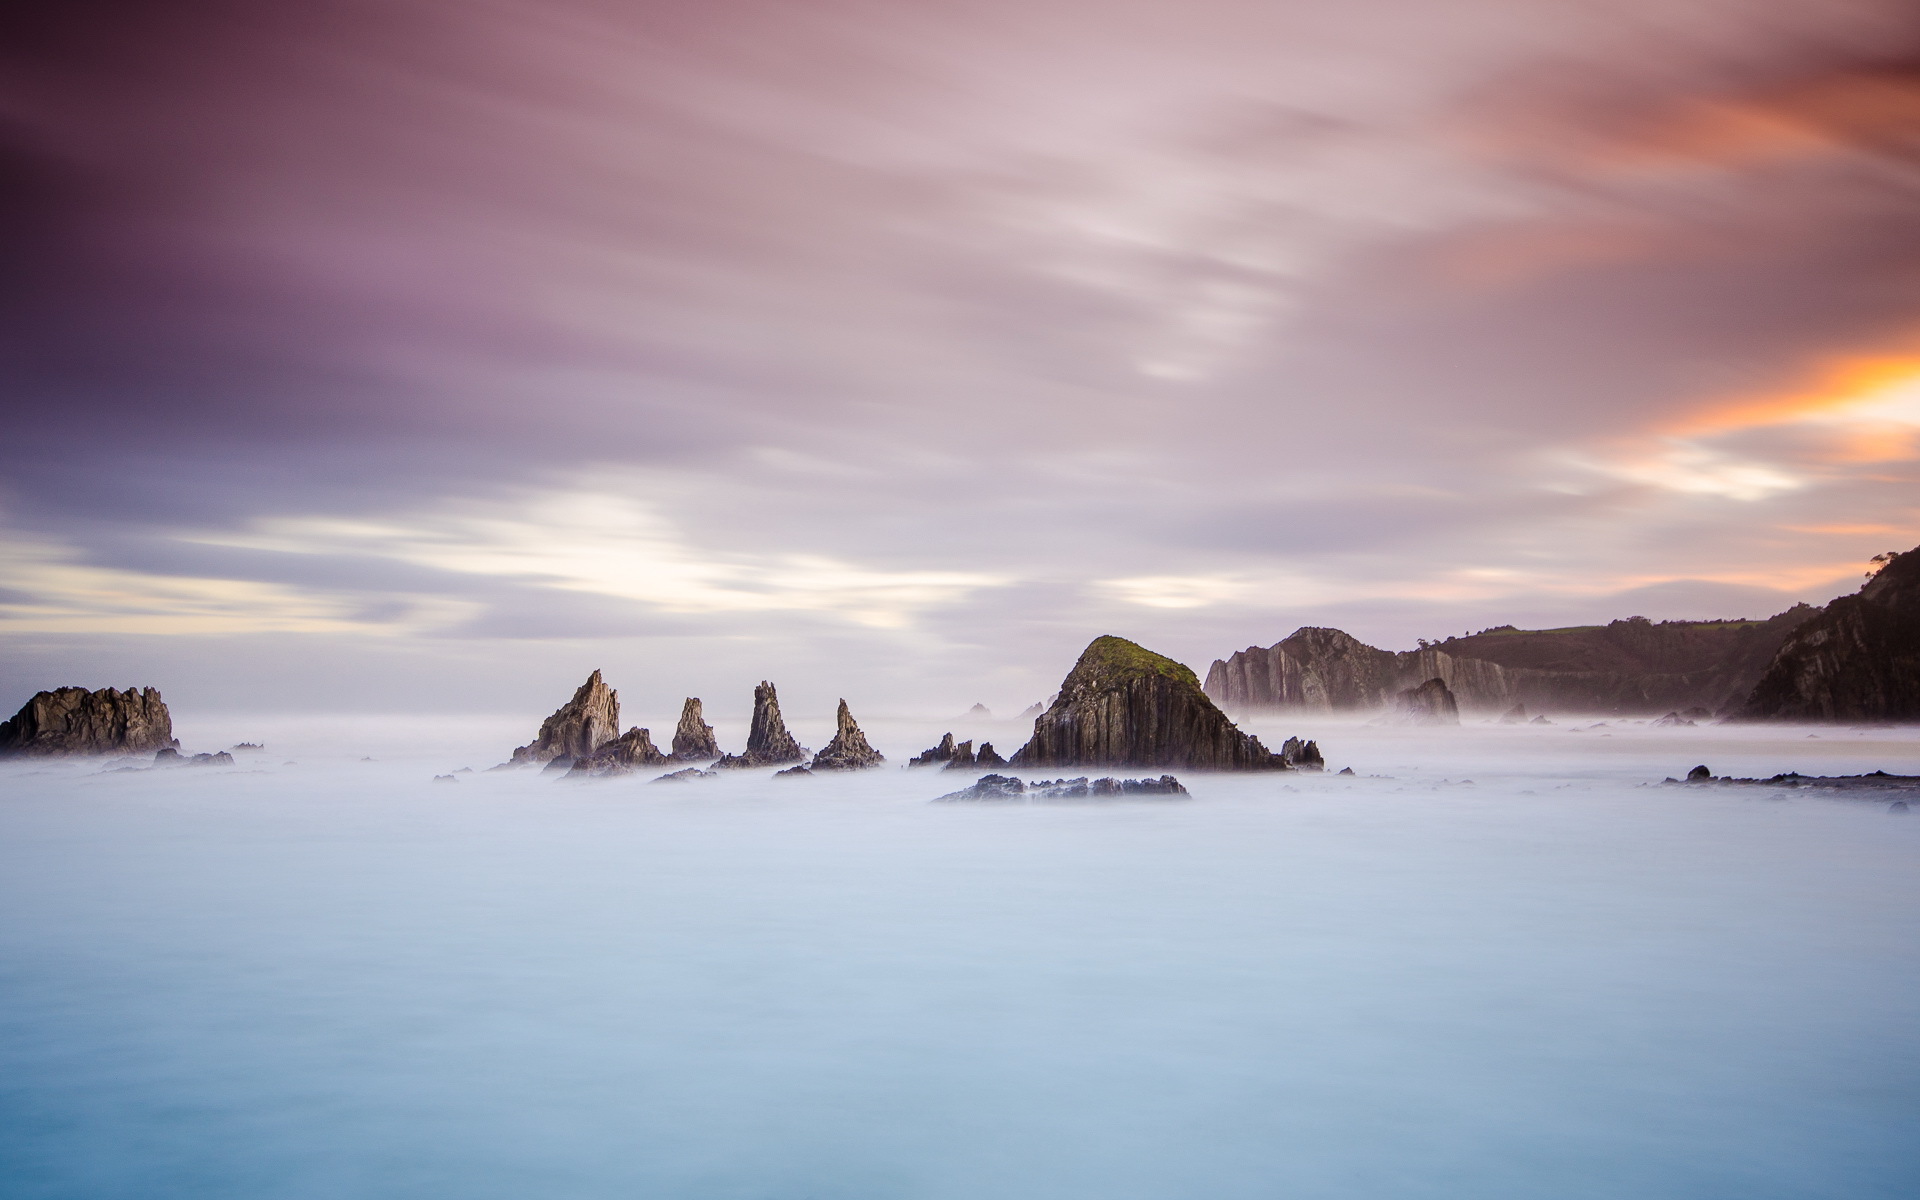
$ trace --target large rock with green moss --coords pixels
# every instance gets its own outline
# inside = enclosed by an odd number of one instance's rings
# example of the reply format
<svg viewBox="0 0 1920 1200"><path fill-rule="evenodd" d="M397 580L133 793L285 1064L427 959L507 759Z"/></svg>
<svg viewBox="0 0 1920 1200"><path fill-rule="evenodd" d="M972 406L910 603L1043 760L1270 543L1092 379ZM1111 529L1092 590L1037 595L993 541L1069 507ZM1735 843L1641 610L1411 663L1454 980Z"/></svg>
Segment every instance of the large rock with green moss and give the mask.
<svg viewBox="0 0 1920 1200"><path fill-rule="evenodd" d="M1070 672L1052 706L1036 720L1032 739L1011 758L1011 765L1019 768L1096 766L1133 767L1176 767L1194 770L1287 770L1284 759L1268 751L1257 738L1238 729L1204 693L1196 674L1186 666L1119 637L1105 635L1092 641Z"/></svg>

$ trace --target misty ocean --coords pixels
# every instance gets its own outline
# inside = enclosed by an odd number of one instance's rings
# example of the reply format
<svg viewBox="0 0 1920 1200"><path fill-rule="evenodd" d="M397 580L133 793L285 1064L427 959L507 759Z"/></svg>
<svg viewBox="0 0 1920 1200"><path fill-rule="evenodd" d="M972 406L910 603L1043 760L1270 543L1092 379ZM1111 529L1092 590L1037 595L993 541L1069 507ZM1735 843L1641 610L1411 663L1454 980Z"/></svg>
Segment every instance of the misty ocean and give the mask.
<svg viewBox="0 0 1920 1200"><path fill-rule="evenodd" d="M29 1198L683 1198L694 1200L1121 1200L1710 1198L1892 1200L1920 1195L1920 812L1782 791L1643 787L1702 761L1721 773L1920 771L1917 731L1480 727L1413 733L1294 722L1358 776L1187 777L1191 799L1071 805L932 805L964 776L887 768L844 779L771 780L764 771L676 786L484 772L430 782L453 766L488 767L512 741L436 728L445 751L411 755L284 732L234 767L103 774L100 763L9 764L0 774L0 1195ZM875 740L896 763L940 731L880 727Z"/></svg>

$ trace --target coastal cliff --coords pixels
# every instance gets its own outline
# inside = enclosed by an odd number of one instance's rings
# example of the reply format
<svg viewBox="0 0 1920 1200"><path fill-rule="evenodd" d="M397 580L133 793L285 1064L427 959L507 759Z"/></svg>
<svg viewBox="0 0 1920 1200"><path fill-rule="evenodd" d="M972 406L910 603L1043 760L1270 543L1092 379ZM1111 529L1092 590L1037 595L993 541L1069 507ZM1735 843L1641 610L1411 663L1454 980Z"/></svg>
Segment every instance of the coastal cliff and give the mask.
<svg viewBox="0 0 1920 1200"><path fill-rule="evenodd" d="M1920 719L1920 548L1896 555L1855 594L1832 601L1821 614L1798 628L1788 637L1736 715L1741 720L1902 721Z"/></svg>
<svg viewBox="0 0 1920 1200"><path fill-rule="evenodd" d="M179 747L172 734L170 712L156 688L90 691L80 687L64 687L35 694L11 719L0 723L0 757L39 757L147 753Z"/></svg>
<svg viewBox="0 0 1920 1200"><path fill-rule="evenodd" d="M1010 758L1011 765L1020 768L1084 766L1180 767L1205 770L1285 770L1288 764L1238 728L1208 699L1192 669L1121 638L1106 635L1091 642L1067 677L1054 704L1037 718L1031 740Z"/></svg>
<svg viewBox="0 0 1920 1200"><path fill-rule="evenodd" d="M1338 629L1306 627L1271 647L1250 647L1212 665L1205 684L1208 695L1229 710L1390 711L1399 692L1438 677L1456 698L1463 711L1492 715L1523 705L1533 711L1652 714L1697 707L1716 712L1729 711L1746 697L1784 641L1819 610L1801 605L1763 621L1653 622L1637 617L1597 626L1532 631L1501 627L1396 653L1372 647Z"/></svg>

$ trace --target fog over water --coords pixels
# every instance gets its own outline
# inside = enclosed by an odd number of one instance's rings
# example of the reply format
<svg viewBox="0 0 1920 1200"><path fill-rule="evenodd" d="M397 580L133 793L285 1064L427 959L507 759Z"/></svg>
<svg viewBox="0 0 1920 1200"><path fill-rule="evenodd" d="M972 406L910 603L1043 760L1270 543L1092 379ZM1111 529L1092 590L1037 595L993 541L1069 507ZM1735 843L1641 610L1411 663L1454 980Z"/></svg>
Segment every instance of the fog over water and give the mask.
<svg viewBox="0 0 1920 1200"><path fill-rule="evenodd" d="M1920 730L1556 727L1394 731L1320 719L1252 723L1263 736L1316 735L1338 775L1188 777L1190 800L1073 805L931 805L966 776L894 769L942 728L870 723L890 767L839 779L774 780L761 770L675 787L482 770L446 785L432 775L502 760L525 725L268 726L236 718L181 723L191 751L254 735L269 745L232 768L109 773L96 761L5 765L0 785L0 1187L7 1197L414 1197L961 1198L1909 1197L1920 1190L1920 814L1782 790L1644 786L1703 762L1721 773L1920 771ZM817 749L826 723L800 719L794 732Z"/></svg>

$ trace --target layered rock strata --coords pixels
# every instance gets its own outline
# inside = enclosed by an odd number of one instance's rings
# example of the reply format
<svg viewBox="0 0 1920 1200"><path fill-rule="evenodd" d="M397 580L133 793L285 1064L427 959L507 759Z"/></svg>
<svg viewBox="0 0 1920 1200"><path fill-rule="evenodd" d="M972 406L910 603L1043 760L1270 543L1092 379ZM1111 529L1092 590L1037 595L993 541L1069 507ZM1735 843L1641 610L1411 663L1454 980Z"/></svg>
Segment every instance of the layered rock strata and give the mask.
<svg viewBox="0 0 1920 1200"><path fill-rule="evenodd" d="M1735 716L1743 720L1856 721L1908 721L1920 719L1920 548L1896 555L1855 594L1832 601L1821 614L1799 627L1788 637Z"/></svg>
<svg viewBox="0 0 1920 1200"><path fill-rule="evenodd" d="M851 715L846 701L842 698L839 702L837 713L837 729L834 738L815 757L811 764L812 770L850 770L870 768L884 763L884 757L872 748L864 734Z"/></svg>
<svg viewBox="0 0 1920 1200"><path fill-rule="evenodd" d="M686 698L671 744L673 759L685 762L705 762L718 759L721 755L714 729L704 721L701 698Z"/></svg>
<svg viewBox="0 0 1920 1200"><path fill-rule="evenodd" d="M604 743L588 754L574 758L568 776L604 776L629 774L642 769L673 763L674 759L661 751L652 743L649 729L634 726L626 734Z"/></svg>
<svg viewBox="0 0 1920 1200"><path fill-rule="evenodd" d="M0 723L0 757L44 757L74 755L142 754L179 746L172 734L170 712L156 688L90 691L80 687L64 687L35 694L11 719Z"/></svg>
<svg viewBox="0 0 1920 1200"><path fill-rule="evenodd" d="M1531 710L1646 716L1697 706L1726 712L1746 697L1788 635L1818 611L1803 604L1764 621L1658 622L1633 617L1606 625L1537 631L1501 627L1399 653L1377 649L1337 629L1305 627L1270 647L1250 647L1212 665L1205 684L1209 696L1229 710L1383 711L1390 708L1396 693L1435 677L1443 680L1464 710L1493 716L1521 705Z"/></svg>
<svg viewBox="0 0 1920 1200"><path fill-rule="evenodd" d="M755 688L755 700L747 747L741 755L727 755L714 764L715 768L734 769L784 765L803 762L809 754L788 732L779 709L776 690L770 682L763 681Z"/></svg>
<svg viewBox="0 0 1920 1200"><path fill-rule="evenodd" d="M1145 766L1213 770L1283 770L1288 765L1252 736L1238 729L1206 696L1191 668L1118 637L1103 636L1091 642L1067 677L1053 705L1036 720L1032 738L1011 759L1012 766Z"/></svg>
<svg viewBox="0 0 1920 1200"><path fill-rule="evenodd" d="M619 706L616 692L604 685L601 671L596 669L576 691L571 699L543 722L535 741L514 750L510 762L515 765L570 764L574 760L588 755L619 735Z"/></svg>

